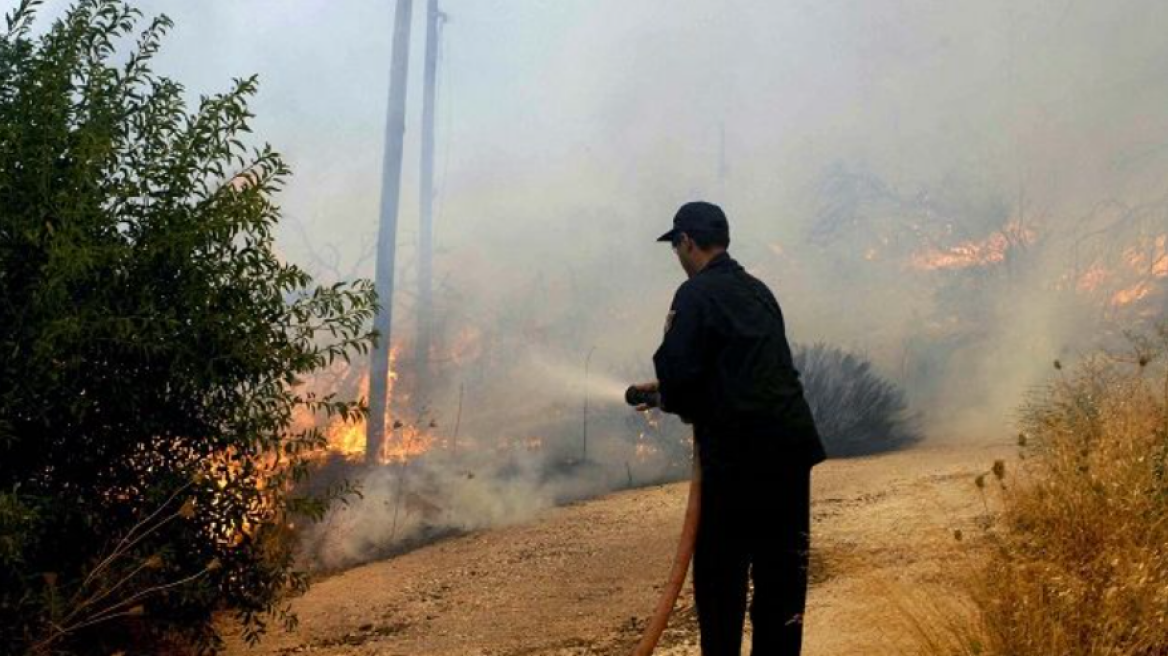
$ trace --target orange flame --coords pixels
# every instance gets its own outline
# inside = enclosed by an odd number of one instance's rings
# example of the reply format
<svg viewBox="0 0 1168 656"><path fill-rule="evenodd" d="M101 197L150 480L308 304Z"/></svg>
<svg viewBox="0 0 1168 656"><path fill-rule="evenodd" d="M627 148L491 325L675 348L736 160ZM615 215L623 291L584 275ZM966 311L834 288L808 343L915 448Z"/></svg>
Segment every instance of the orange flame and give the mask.
<svg viewBox="0 0 1168 656"><path fill-rule="evenodd" d="M417 427L406 427L400 422L393 422L390 414L397 415L397 409L408 403L408 396L398 389L399 376L396 364L402 346L398 343L390 349L387 387L386 434L382 441L383 451L379 459L383 463L407 459L425 452L433 440L422 435ZM341 417L333 417L322 429L327 442L326 453L340 455L353 461L365 458L367 437L367 420L347 421ZM293 425L301 431L316 425L319 419L303 408L299 408ZM369 375L365 372L358 385L358 396L368 398L369 393Z"/></svg>
<svg viewBox="0 0 1168 656"><path fill-rule="evenodd" d="M1127 306L1142 300L1151 294L1152 290L1151 284L1147 281L1142 281L1139 283L1126 289L1121 290L1114 295L1111 300L1112 305L1118 307Z"/></svg>
<svg viewBox="0 0 1168 656"><path fill-rule="evenodd" d="M914 268L927 271L948 270L958 270L976 267L986 267L1004 262L1013 248L1033 243L1037 234L1014 221L981 241L969 241L947 248L935 248L913 255L911 263Z"/></svg>
<svg viewBox="0 0 1168 656"><path fill-rule="evenodd" d="M1107 281L1110 277L1108 270L1100 263L1095 263L1083 274L1080 277L1076 284L1077 290L1081 293L1088 293L1097 291L1104 286Z"/></svg>
<svg viewBox="0 0 1168 656"><path fill-rule="evenodd" d="M428 422L424 425L413 425L400 419L410 407L411 393L402 387L397 362L402 346L398 343L390 349L384 436L381 442L381 452L377 460L382 464L404 462L425 454L435 448L441 442L435 430L438 425ZM324 429L327 442L327 453L337 454L351 460L360 460L366 458L367 444L367 421L363 419L349 422L335 416ZM478 332L465 331L451 351L451 357L457 361L461 357L477 357ZM369 376L366 372L359 384L359 395L368 399L369 389Z"/></svg>
<svg viewBox="0 0 1168 656"><path fill-rule="evenodd" d="M366 423L363 419L356 422L349 423L338 421L328 426L326 434L330 451L341 454L348 458L358 459L364 456L366 445Z"/></svg>
<svg viewBox="0 0 1168 656"><path fill-rule="evenodd" d="M384 463L404 462L424 454L431 450L436 441L434 435L423 432L416 427L398 426L396 430L398 435L394 435L392 428L387 439L383 440L383 445L380 462Z"/></svg>
<svg viewBox="0 0 1168 656"><path fill-rule="evenodd" d="M1168 235L1160 235L1153 238L1143 239L1142 243L1125 249L1113 271L1101 262L1095 262L1079 277L1075 284L1077 291L1084 294L1102 292L1110 294L1108 302L1111 307L1120 308L1132 305L1149 297L1156 291L1155 281L1168 278Z"/></svg>
<svg viewBox="0 0 1168 656"><path fill-rule="evenodd" d="M1168 277L1168 235L1160 235L1146 247L1132 247L1126 250L1123 257L1126 264L1133 270L1139 272L1145 272L1155 278L1161 278Z"/></svg>

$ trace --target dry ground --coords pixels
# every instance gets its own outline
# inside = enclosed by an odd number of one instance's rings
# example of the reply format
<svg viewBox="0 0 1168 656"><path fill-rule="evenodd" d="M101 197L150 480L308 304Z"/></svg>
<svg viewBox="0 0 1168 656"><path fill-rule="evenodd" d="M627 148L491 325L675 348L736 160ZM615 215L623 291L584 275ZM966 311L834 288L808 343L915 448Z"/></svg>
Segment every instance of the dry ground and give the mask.
<svg viewBox="0 0 1168 656"><path fill-rule="evenodd" d="M302 623L294 633L273 635L252 651L229 637L229 655L515 656L525 655L628 654L668 572L686 500L686 483L625 493L548 512L531 523L452 539L388 561L366 565L320 581L294 605ZM904 653L905 624L891 600L908 588L925 598L946 594L947 577L965 553L953 536L956 529L970 535L984 509L972 477L1013 452L1006 446L930 445L902 453L827 463L816 469L813 482L814 581L808 605L807 656L843 656ZM672 656L697 655L692 597L688 587L659 652Z"/></svg>

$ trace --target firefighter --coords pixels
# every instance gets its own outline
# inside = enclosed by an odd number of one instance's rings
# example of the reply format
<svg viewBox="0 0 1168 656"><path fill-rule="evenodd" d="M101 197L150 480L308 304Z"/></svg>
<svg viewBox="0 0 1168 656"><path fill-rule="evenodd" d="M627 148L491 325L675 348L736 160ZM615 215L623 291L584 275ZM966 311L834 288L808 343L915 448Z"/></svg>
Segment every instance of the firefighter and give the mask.
<svg viewBox="0 0 1168 656"><path fill-rule="evenodd" d="M688 279L678 288L666 319L663 342L653 357L658 381L634 386L641 391L658 393L662 409L692 424L702 470L701 514L693 566L694 585L703 656L740 656L750 581L755 589L750 607L754 656L797 656L801 650L808 567L811 468L826 456L793 362L780 306L766 285L746 272L727 252L730 241L727 217L718 206L700 201L683 205L674 217L672 229L657 240L671 243Z"/></svg>

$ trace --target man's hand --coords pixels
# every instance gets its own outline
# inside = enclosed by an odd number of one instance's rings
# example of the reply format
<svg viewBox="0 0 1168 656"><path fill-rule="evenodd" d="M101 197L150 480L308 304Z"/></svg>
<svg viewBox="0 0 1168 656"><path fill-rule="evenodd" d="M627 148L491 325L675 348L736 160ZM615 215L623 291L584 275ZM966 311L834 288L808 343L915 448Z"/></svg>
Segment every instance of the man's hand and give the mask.
<svg viewBox="0 0 1168 656"><path fill-rule="evenodd" d="M657 381L635 384L632 387L640 392L652 394L657 394L660 390L659 382ZM636 411L643 412L651 409L656 406L643 403L635 406Z"/></svg>

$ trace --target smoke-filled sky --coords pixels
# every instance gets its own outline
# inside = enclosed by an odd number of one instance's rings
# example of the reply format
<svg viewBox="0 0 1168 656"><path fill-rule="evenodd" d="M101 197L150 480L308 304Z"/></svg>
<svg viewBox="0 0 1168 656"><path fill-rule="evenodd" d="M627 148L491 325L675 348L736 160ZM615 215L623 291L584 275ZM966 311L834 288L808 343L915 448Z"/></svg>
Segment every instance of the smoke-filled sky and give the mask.
<svg viewBox="0 0 1168 656"><path fill-rule="evenodd" d="M944 376L942 387L954 394L1004 381L1004 398L1015 398L1068 343L1080 316L1048 304L1071 246L1047 236L1080 235L1102 221L1092 213L1109 199L1138 206L1164 197L1168 153L1168 4L1159 0L983 0L802 0L695 2L668 0L445 0L446 28L439 89L437 270L448 324L542 336L578 360L594 344L602 367L623 371L649 359L680 272L668 248L653 243L680 203L701 197L722 204L730 215L735 255L776 290L797 342L828 341L871 354L890 376L907 376L903 363L939 342L945 303L962 304L970 283L928 280L888 254L906 234L927 233L905 253L984 239L1006 219L1023 220L1047 247L1038 265L994 288L1002 300L984 305L992 320L945 349L973 353L964 359L941 358L934 366L976 368ZM155 69L184 82L193 95L225 89L232 77L259 73L256 132L288 156L296 174L282 201L291 223L281 230L281 246L294 261L333 245L351 266L375 235L394 3L389 0L150 0L137 3L147 15L164 12L177 21ZM826 245L810 238L824 206L840 200L822 182L832 171L867 176L890 190L876 206L856 205L853 219L900 212L918 231L869 234L862 226ZM408 303L418 207L417 180L424 0L416 0L400 243L402 303ZM52 0L44 14L58 15L67 3ZM865 270L864 255L887 266Z"/></svg>

